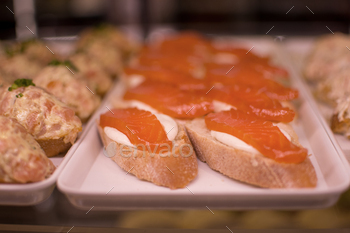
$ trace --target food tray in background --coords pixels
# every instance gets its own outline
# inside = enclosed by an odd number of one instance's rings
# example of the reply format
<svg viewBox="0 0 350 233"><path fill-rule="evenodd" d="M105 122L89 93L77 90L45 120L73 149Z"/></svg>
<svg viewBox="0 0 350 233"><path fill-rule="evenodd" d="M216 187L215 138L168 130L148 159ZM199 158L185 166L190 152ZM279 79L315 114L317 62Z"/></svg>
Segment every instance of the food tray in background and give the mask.
<svg viewBox="0 0 350 233"><path fill-rule="evenodd" d="M65 193L71 203L78 208L89 210L90 208L108 210L143 209L185 209L202 208L243 209L299 209L320 208L333 205L338 199L340 194L348 188L350 183L349 166L343 154L331 133L320 116L319 111L299 75L294 68L288 57L279 46L278 42L274 42L269 38L236 38L229 37L224 38L244 46L248 50L254 46L254 52L264 54L269 53L283 66L290 72L292 85L300 91L300 97L297 104L299 118L293 125L302 145L308 149L319 180L316 189L267 189L259 188L233 180L209 168L205 163L198 161L198 176L184 189L171 190L167 188L158 186L146 181L142 181L122 169L115 163L104 155L102 143L99 137L96 124L89 125L83 141L78 145L75 153L63 170L58 179L57 184L60 191ZM118 83L107 98L105 104L101 106L92 119L94 123L101 113L108 111L106 107L111 108L111 99L122 95L123 84Z"/></svg>
<svg viewBox="0 0 350 233"><path fill-rule="evenodd" d="M307 55L312 51L310 50L314 47L315 38L302 37L304 38L293 38L286 41L285 46L286 50L290 56L297 72L302 73ZM333 136L345 155L345 156L350 164L350 140L341 134L334 134ZM314 100L319 110L327 125L330 127L330 120L333 112L333 108L328 105L321 102L311 96ZM312 92L313 86L306 84L307 88Z"/></svg>
<svg viewBox="0 0 350 233"><path fill-rule="evenodd" d="M56 167L56 169L52 175L48 178L42 181L33 183L21 184L0 184L0 205L16 205L21 206L38 204L48 198L51 194L56 184L58 177L78 147L83 140L89 130L94 124L91 120L95 117L91 117L91 118L87 123L83 124L83 129L80 133L75 143L68 151L65 155L61 154L57 156L49 158L53 163ZM53 38L53 40L47 43L49 46L62 54L67 54L71 52L74 47L72 40L68 40L65 38ZM103 100L101 104L105 104Z"/></svg>

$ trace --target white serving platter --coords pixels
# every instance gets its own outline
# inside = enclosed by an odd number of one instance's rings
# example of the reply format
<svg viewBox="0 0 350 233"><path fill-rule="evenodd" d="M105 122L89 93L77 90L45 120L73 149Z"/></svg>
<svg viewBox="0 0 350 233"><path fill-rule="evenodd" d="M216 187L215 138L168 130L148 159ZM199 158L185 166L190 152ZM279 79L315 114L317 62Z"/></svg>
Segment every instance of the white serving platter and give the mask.
<svg viewBox="0 0 350 233"><path fill-rule="evenodd" d="M60 191L65 193L71 203L77 207L83 209L123 210L130 209L185 209L194 208L249 209L305 209L326 207L335 203L338 199L340 194L350 186L350 169L343 153L320 114L318 109L308 90L289 60L288 56L271 39L249 39L235 38L249 50L254 45L255 52L270 53L290 72L292 85L300 91L300 98L298 102L298 110L299 118L294 124L294 128L299 136L300 143L309 150L311 160L316 170L318 178L318 186L314 189L267 189L259 188L236 181L210 169L206 164L198 161L198 175L185 189L172 190L141 180L123 170L103 154L103 147L98 134L96 124L90 124L83 139L79 144L74 154L58 178L57 184ZM101 113L108 111L106 106L110 108L112 99L122 95L123 85L119 83L107 98L105 107L102 105L92 119L97 120Z"/></svg>

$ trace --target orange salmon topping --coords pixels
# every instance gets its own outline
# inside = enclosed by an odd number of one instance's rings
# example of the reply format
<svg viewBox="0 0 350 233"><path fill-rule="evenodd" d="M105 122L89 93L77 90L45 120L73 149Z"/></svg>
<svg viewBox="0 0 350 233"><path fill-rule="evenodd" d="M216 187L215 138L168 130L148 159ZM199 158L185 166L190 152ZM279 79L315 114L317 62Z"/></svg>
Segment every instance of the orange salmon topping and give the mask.
<svg viewBox="0 0 350 233"><path fill-rule="evenodd" d="M191 119L203 116L213 111L213 107L211 101L205 96L196 95L194 92L183 91L178 88L164 83L160 83L149 81L145 81L136 87L128 90L125 94L124 97L125 100L137 100L149 105L152 107L165 114L175 118L186 119Z"/></svg>
<svg viewBox="0 0 350 233"><path fill-rule="evenodd" d="M145 79L162 82L177 86L183 90L190 90L203 89L207 86L200 80L194 78L190 75L186 73L178 72L174 70L165 69L160 67L142 67L126 67L123 72L128 75L142 75Z"/></svg>
<svg viewBox="0 0 350 233"><path fill-rule="evenodd" d="M260 118L267 120L285 122L291 122L294 118L295 112L289 108L283 107L279 101L269 98L266 94L256 89L247 86L241 85L233 85L231 86L221 87L217 88L215 87L206 95L210 98L229 104L233 106L237 109L241 111L245 112L249 114L253 114Z"/></svg>
<svg viewBox="0 0 350 233"><path fill-rule="evenodd" d="M231 109L232 110L215 113L211 113L205 117L205 122L208 129L226 133L232 135L252 146L265 156L278 162L285 163L295 163L295 164L303 162L307 156L307 149L298 147L287 139L283 134L278 127L273 125L272 121L267 121L260 119L253 115L249 115L237 110Z"/></svg>
<svg viewBox="0 0 350 233"><path fill-rule="evenodd" d="M258 71L254 69L250 69L244 66L235 66L231 71L227 73L227 72L232 66L228 69L228 65L223 66L217 65L207 65L207 71L206 78L208 82L215 83L219 83L227 85L241 84L256 88L258 88L266 93L270 98L280 100L290 100L298 98L298 91L291 88L284 87L283 85L273 80L269 79L269 75L263 72Z"/></svg>
<svg viewBox="0 0 350 233"><path fill-rule="evenodd" d="M248 49L224 47L219 49L217 48L213 48L211 49L214 55L215 54L220 53L233 55L237 58L239 65L244 66L245 66L249 69L254 69L258 71L271 73L272 75L276 75L280 78L288 78L288 71L280 67L275 66L271 64L270 63L271 58L269 57L261 57L257 55L255 55L251 50L248 54ZM231 67L234 65L238 65L236 64L232 64Z"/></svg>
<svg viewBox="0 0 350 233"><path fill-rule="evenodd" d="M194 57L192 57L187 54L182 54L180 53L169 55L164 54L160 53L151 53L149 54L141 54L138 59L138 63L142 66L160 67L164 68L178 71L189 74L194 74L199 71L198 70L202 69L202 62Z"/></svg>
<svg viewBox="0 0 350 233"><path fill-rule="evenodd" d="M166 133L163 127L155 115L148 111L142 110L135 108L128 108L124 109L111 109L112 112L108 111L100 116L100 125L102 128L107 127L112 127L125 134L133 145L138 145L140 144L148 146L152 149L159 147L156 145L164 144L168 144L171 148L172 144L168 139Z"/></svg>

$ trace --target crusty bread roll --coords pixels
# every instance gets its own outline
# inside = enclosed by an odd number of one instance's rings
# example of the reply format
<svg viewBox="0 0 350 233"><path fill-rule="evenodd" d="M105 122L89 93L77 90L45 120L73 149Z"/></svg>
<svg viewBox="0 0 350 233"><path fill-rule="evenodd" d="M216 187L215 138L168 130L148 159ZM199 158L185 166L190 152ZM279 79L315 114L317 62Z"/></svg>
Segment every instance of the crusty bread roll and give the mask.
<svg viewBox="0 0 350 233"><path fill-rule="evenodd" d="M185 126L189 137L193 145L197 155L200 160L207 163L209 167L231 178L254 185L267 188L311 188L317 186L317 177L313 166L309 158L299 164L293 164L279 163L260 154L252 154L245 151L239 150L221 143L211 136L210 131L206 126L204 119L202 118L188 122ZM299 144L297 142L296 134L291 134L292 140L295 144Z"/></svg>
<svg viewBox="0 0 350 233"><path fill-rule="evenodd" d="M178 124L179 130L178 134L173 142L177 145L173 152L166 153L161 155L157 154L152 155L147 149L143 151L140 146L136 149L119 143L114 141L107 136L97 121L98 126L98 130L105 148L107 148L111 143L115 142L115 155L110 158L119 165L124 170L134 175L140 179L150 181L157 185L168 187L172 189L184 188L191 181L197 176L198 168L197 160L190 141L185 131L184 126ZM121 155L120 151L123 151L123 155Z"/></svg>

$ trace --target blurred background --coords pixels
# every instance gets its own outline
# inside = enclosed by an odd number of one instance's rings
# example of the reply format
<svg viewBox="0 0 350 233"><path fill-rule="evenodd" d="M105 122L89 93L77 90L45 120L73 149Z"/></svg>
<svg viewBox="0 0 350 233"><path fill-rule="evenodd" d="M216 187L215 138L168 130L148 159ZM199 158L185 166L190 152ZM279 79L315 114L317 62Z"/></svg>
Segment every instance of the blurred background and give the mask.
<svg viewBox="0 0 350 233"><path fill-rule="evenodd" d="M108 22L119 26L132 28L144 38L155 28L194 29L206 34L263 35L273 26L273 30L268 34L275 35L316 35L330 33L324 25L326 25L334 31L348 33L350 26L350 1L346 0L319 1L315 0L294 1L258 0L215 0L194 0L190 1L180 0L56 0L31 0L25 1L21 0L7 1L0 1L0 39L15 39L16 33L22 36L30 36L31 32L25 27L27 26L40 37L68 36L75 35L84 28L102 22Z"/></svg>

